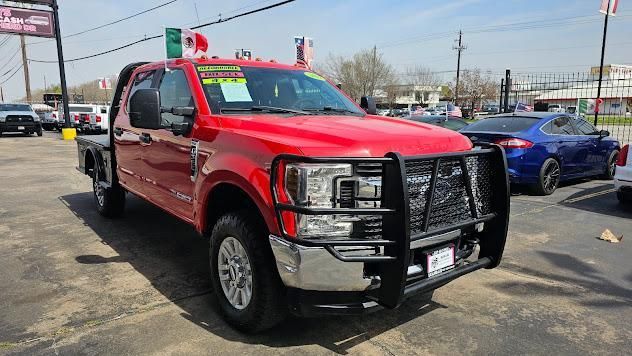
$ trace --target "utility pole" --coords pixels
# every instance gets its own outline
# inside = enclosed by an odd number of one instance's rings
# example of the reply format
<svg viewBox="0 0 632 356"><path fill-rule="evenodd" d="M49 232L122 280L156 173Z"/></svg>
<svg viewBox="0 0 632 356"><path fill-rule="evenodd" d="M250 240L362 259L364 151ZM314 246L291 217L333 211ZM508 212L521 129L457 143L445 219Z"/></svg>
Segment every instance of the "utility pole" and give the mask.
<svg viewBox="0 0 632 356"><path fill-rule="evenodd" d="M455 95L455 106L458 106L459 94L460 69L461 57L462 51L463 51L467 48L462 42L462 32L460 29L458 39L454 42L458 42L458 46L453 46L453 49L457 51L458 55L457 64L456 80Z"/></svg>
<svg viewBox="0 0 632 356"><path fill-rule="evenodd" d="M607 34L608 20L610 15L610 11L612 3L612 0L608 0L608 6L605 12L605 16L603 34L601 54L600 68L598 86L596 105L594 121L594 124L596 127L598 119L600 100L602 84L604 62L605 50Z"/></svg>
<svg viewBox="0 0 632 356"><path fill-rule="evenodd" d="M3 90L2 86L0 86L0 102L4 102L4 99Z"/></svg>
<svg viewBox="0 0 632 356"><path fill-rule="evenodd" d="M32 102L30 83L30 79L28 63L26 52L25 40L25 36L21 34L20 37L21 50L22 54L23 68L25 82L25 86L27 102L30 103Z"/></svg>

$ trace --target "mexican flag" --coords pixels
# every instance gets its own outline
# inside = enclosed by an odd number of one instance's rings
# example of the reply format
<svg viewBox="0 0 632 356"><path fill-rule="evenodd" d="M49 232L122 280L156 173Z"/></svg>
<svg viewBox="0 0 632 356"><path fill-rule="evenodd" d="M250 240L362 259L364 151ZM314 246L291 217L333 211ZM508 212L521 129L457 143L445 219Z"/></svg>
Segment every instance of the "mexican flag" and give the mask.
<svg viewBox="0 0 632 356"><path fill-rule="evenodd" d="M577 108L578 115L579 114L594 114L595 110L596 104L594 99L578 99Z"/></svg>
<svg viewBox="0 0 632 356"><path fill-rule="evenodd" d="M166 28L165 38L166 40L166 50L167 58L193 58L201 51L204 55L208 48L208 42L205 36L197 32L187 29Z"/></svg>

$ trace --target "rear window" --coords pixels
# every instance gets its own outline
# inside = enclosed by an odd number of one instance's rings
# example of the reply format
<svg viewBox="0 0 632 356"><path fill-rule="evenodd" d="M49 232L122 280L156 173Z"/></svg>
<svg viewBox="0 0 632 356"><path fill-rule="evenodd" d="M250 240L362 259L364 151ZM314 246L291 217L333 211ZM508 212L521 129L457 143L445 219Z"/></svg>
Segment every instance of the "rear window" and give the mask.
<svg viewBox="0 0 632 356"><path fill-rule="evenodd" d="M89 107L77 106L70 105L69 107L69 111L71 112L88 113L92 113L94 112L94 108L93 107Z"/></svg>
<svg viewBox="0 0 632 356"><path fill-rule="evenodd" d="M23 104L0 104L0 111L32 111L31 107L29 105Z"/></svg>
<svg viewBox="0 0 632 356"><path fill-rule="evenodd" d="M471 124L462 131L469 132L518 132L526 130L536 124L539 120L538 118L514 116L509 116L505 117L495 117L476 122Z"/></svg>

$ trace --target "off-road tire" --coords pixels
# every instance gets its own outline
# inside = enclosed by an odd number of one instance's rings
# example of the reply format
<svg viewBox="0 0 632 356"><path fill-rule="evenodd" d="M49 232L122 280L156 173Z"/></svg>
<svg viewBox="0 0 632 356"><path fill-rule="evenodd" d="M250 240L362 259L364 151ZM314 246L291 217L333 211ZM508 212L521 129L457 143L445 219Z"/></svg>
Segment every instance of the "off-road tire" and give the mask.
<svg viewBox="0 0 632 356"><path fill-rule="evenodd" d="M37 136L40 137L43 135L43 131L41 130L44 130L40 127L36 132Z"/></svg>
<svg viewBox="0 0 632 356"><path fill-rule="evenodd" d="M211 233L210 240L209 256L212 284L220 308L220 312L227 322L240 331L248 333L256 333L270 328L282 321L288 313L285 288L278 274L275 260L267 236L267 228L250 213L246 211L229 212L218 219ZM252 296L247 306L242 311L232 306L225 295L219 279L218 262L221 242L228 237L232 237L238 240L244 248L251 266L252 278Z"/></svg>
<svg viewBox="0 0 632 356"><path fill-rule="evenodd" d="M534 187L534 191L536 195L551 195L557 188L559 184L561 172L561 168L559 162L552 158L547 158L542 165L540 170L538 182ZM557 178L550 178L555 181L548 183L547 178L556 167L557 169Z"/></svg>
<svg viewBox="0 0 632 356"><path fill-rule="evenodd" d="M606 169L604 173L600 177L601 179L608 180L612 180L614 177L615 172L616 168L616 162L618 158L619 151L615 150L614 150L609 157L607 163Z"/></svg>
<svg viewBox="0 0 632 356"><path fill-rule="evenodd" d="M103 187L103 200L98 199L97 186L102 179L103 174L97 163L95 162L92 176L93 180L93 196L98 211L101 215L110 218L120 217L123 214L125 205L125 192L120 185L116 184L108 188Z"/></svg>

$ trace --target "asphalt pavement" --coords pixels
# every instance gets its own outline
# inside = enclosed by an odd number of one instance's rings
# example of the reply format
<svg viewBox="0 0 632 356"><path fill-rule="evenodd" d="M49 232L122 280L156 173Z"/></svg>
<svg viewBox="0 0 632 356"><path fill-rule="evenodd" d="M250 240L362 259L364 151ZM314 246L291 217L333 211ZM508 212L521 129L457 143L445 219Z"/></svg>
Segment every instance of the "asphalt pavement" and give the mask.
<svg viewBox="0 0 632 356"><path fill-rule="evenodd" d="M59 140L58 134L46 132L43 137L0 136L0 311L0 354L245 354L381 354L392 355L427 354L439 355L576 354L628 355L632 346L632 208L618 205L610 181L580 181L565 185L549 198L517 193L512 196L510 231L504 259L499 269L477 271L437 290L431 303L414 297L397 310L385 310L366 316L308 319L293 318L265 333L253 336L241 334L230 328L217 314L209 280L206 243L191 227L131 195L123 219L105 220L94 209L89 178L76 171L76 144ZM607 228L624 237L618 245L597 238Z"/></svg>

